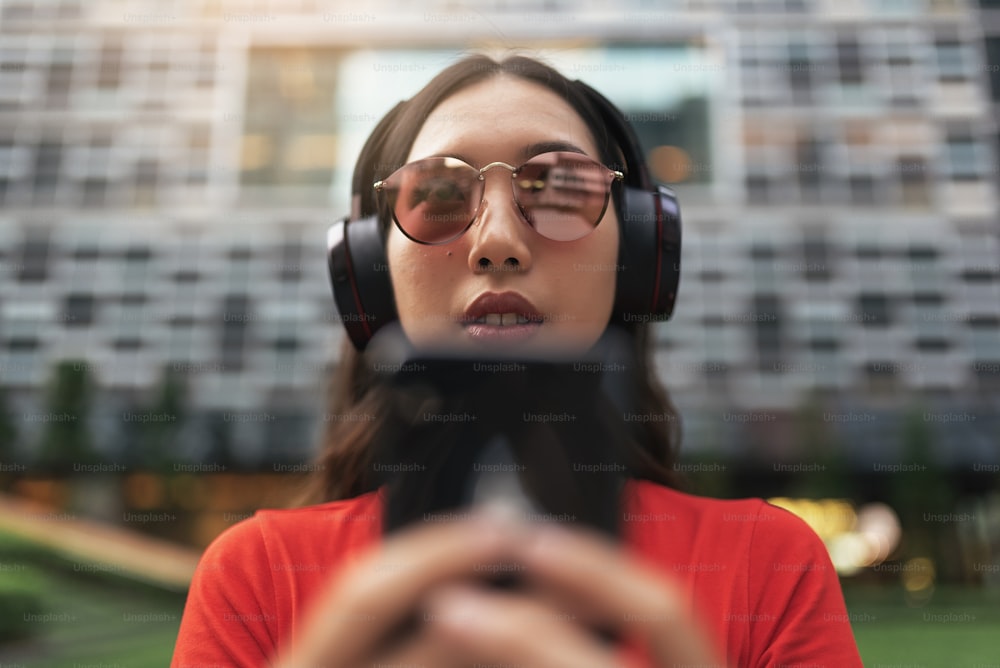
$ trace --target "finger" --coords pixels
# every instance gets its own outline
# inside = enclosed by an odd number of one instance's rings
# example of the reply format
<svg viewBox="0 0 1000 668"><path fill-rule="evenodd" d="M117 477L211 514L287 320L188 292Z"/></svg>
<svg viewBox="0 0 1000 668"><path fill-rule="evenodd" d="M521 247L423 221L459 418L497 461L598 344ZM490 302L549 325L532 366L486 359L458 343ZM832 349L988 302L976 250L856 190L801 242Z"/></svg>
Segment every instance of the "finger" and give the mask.
<svg viewBox="0 0 1000 668"><path fill-rule="evenodd" d="M370 661L366 661L366 665L390 667L453 668L464 668L468 666L468 662L461 658L453 647L449 646L438 634L426 632L423 627L419 631L398 645L395 649L377 656Z"/></svg>
<svg viewBox="0 0 1000 668"><path fill-rule="evenodd" d="M617 652L576 623L572 616L549 607L531 597L466 585L450 585L433 592L428 599L425 613L426 634L440 638L442 645L450 647L466 664L545 667L606 668L616 665Z"/></svg>
<svg viewBox="0 0 1000 668"><path fill-rule="evenodd" d="M515 556L523 562L528 580L566 600L573 601L575 612L629 636L636 636L649 646L654 658L664 665L684 663L725 666L685 605L677 588L666 578L604 538L585 532L546 525L538 529L529 541L522 542Z"/></svg>
<svg viewBox="0 0 1000 668"><path fill-rule="evenodd" d="M405 621L415 608L417 601L426 591L447 580L465 577L475 577L502 561L504 555L510 553L519 530L507 517L488 512L477 512L459 520L433 525L423 525L403 531L380 544L345 568L312 615L305 634L303 657L328 657L329 665L349 665L370 655L384 643L388 634Z"/></svg>

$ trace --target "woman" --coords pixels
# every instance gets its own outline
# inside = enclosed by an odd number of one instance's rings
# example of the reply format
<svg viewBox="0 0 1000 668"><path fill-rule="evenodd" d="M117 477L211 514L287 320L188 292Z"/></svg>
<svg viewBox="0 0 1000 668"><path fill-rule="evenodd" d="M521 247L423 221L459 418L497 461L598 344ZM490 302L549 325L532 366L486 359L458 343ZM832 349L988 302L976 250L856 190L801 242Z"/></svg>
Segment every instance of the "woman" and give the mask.
<svg viewBox="0 0 1000 668"><path fill-rule="evenodd" d="M265 511L227 531L208 548L193 581L175 653L173 666L363 666L615 666L634 659L639 665L861 666L837 579L820 539L799 519L760 500L722 501L693 497L672 489L673 420L644 422L622 503L622 548L582 530L523 524L501 512L476 512L456 521L412 528L381 540L382 498L370 470L371 421L333 420L317 486L317 505L286 511ZM629 236L619 180L645 171L642 164L621 164L634 153L610 132L595 93L534 60L516 57L497 63L482 56L467 58L442 72L415 97L396 108L372 136L355 176L355 219L378 215L399 324L414 345L470 350L587 351L614 321L623 321L644 369L637 398L644 413L673 417L673 409L649 372L646 327L639 318L622 318L621 246ZM346 349L332 417L374 415L380 399L356 352ZM515 564L526 587L503 591L481 585L482 573ZM556 203L546 189L549 172L569 174L585 193ZM608 629L624 641L609 645L592 628ZM395 633L404 620L420 621L409 633ZM353 329L352 338L360 347L371 332Z"/></svg>

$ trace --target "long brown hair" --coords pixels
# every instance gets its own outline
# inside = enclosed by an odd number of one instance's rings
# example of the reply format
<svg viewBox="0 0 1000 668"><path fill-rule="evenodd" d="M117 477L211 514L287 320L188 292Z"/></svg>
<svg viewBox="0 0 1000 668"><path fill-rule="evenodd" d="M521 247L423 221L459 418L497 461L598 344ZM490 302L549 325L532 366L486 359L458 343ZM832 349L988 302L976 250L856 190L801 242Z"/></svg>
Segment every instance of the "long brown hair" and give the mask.
<svg viewBox="0 0 1000 668"><path fill-rule="evenodd" d="M362 186L384 177L404 164L423 122L436 106L453 94L476 83L498 75L513 76L542 85L561 96L580 115L594 137L604 165L622 165L624 153L609 134L598 111L576 85L548 65L519 55L498 62L484 55L468 56L442 71L415 96L392 111L369 138L355 169L352 217L379 215L383 233L387 234L390 215L378 210L372 189ZM321 450L311 482L300 502L315 503L349 498L377 489L378 483L372 461L373 423L386 407L386 391L376 383L364 359L345 337L338 366L331 373L329 398L324 424ZM637 365L635 396L636 415L645 417L637 426L637 439L629 442L630 476L673 487L680 487L680 478L674 469L681 433L678 413L654 372L649 324L642 322L619 323L634 346L631 354ZM620 190L613 190L614 204L622 220Z"/></svg>

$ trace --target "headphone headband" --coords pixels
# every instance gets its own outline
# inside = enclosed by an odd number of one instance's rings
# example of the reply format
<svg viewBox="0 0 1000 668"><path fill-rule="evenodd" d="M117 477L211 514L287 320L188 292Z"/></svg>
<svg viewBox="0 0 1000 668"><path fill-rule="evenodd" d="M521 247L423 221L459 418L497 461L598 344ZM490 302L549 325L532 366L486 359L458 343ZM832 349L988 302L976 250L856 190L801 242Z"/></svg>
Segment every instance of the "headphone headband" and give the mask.
<svg viewBox="0 0 1000 668"><path fill-rule="evenodd" d="M653 188L640 143L631 125L620 110L603 95L587 84L580 80L575 80L571 83L586 97L596 110L623 154L626 166L626 184L644 190L649 190Z"/></svg>

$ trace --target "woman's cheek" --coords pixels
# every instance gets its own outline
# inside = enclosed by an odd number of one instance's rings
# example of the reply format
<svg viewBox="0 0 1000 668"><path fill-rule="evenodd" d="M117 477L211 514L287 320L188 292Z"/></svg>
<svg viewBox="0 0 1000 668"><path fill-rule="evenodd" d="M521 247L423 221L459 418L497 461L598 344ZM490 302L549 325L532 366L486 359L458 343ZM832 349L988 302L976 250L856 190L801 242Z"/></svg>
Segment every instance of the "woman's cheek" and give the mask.
<svg viewBox="0 0 1000 668"><path fill-rule="evenodd" d="M437 335L446 330L450 314L450 297L455 282L448 279L446 260L432 257L418 249L413 253L397 252L392 257L392 279L400 321L406 334L417 344L433 343Z"/></svg>

